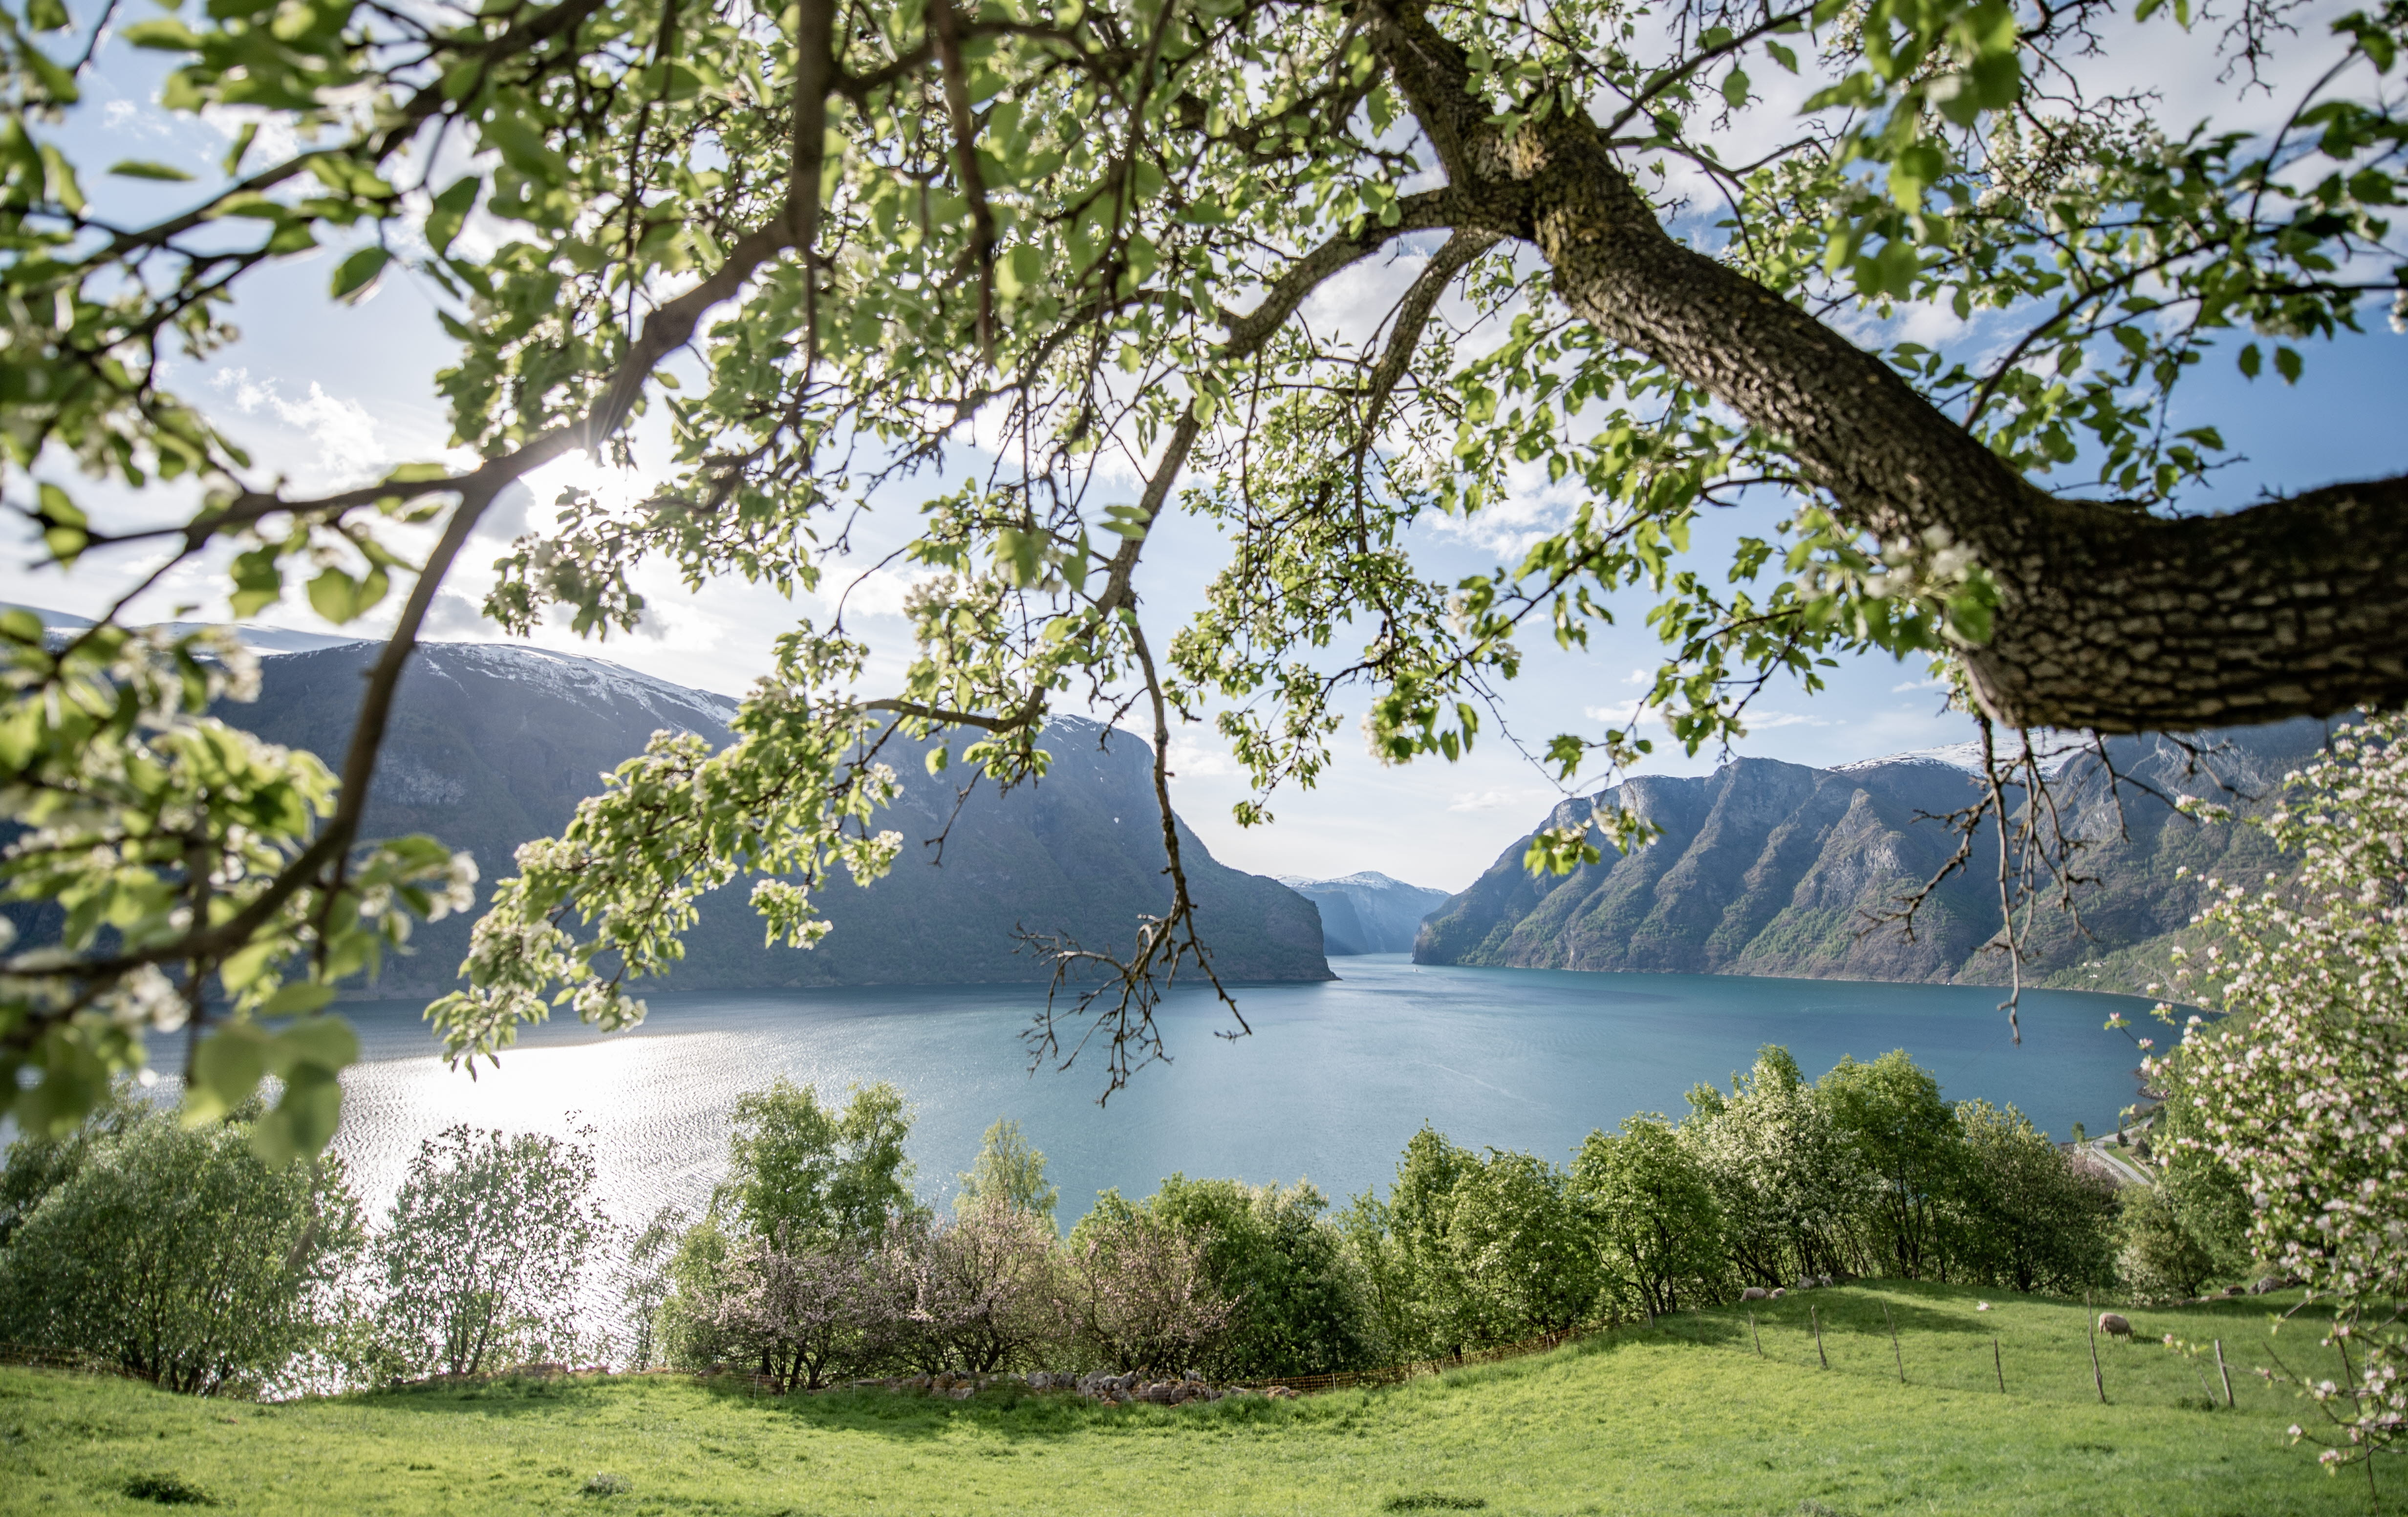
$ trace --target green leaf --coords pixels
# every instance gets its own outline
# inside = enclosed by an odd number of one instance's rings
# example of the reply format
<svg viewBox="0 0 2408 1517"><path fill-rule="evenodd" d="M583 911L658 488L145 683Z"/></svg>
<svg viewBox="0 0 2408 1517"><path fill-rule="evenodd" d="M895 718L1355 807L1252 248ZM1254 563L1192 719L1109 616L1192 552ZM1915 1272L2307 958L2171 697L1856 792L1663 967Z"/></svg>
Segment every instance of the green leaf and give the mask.
<svg viewBox="0 0 2408 1517"><path fill-rule="evenodd" d="M2262 355L2258 345L2253 342L2244 346L2238 354L2238 368L2243 375L2253 379L2258 376L2262 367Z"/></svg>
<svg viewBox="0 0 2408 1517"><path fill-rule="evenodd" d="M313 1011L327 1003L334 995L333 987L319 982L303 981L284 985L261 1004L259 1010L262 1015L290 1015Z"/></svg>
<svg viewBox="0 0 2408 1517"><path fill-rule="evenodd" d="M268 1068L268 1036L255 1024L245 1022L222 1026L203 1039L192 1057L192 1081L185 1092L184 1117L192 1124L223 1118L255 1094Z"/></svg>
<svg viewBox="0 0 2408 1517"><path fill-rule="evenodd" d="M252 1148L267 1165L280 1166L321 1153L331 1139L340 1117L341 1087L334 1073L314 1066L303 1066L285 1079L284 1089L276 1108L253 1123L250 1136Z"/></svg>
<svg viewBox="0 0 2408 1517"><path fill-rule="evenodd" d="M265 547L238 555L231 566L230 577L236 588L230 600L233 615L238 619L250 617L280 599L283 586L280 567L273 549Z"/></svg>
<svg viewBox="0 0 2408 1517"><path fill-rule="evenodd" d="M1786 71L1794 75L1799 71L1795 52L1787 47L1776 41L1767 41L1767 50L1775 62Z"/></svg>
<svg viewBox="0 0 2408 1517"><path fill-rule="evenodd" d="M482 183L479 177L471 175L456 180L435 198L425 224L425 236L434 251L439 255L445 254L458 235L474 206Z"/></svg>
<svg viewBox="0 0 2408 1517"><path fill-rule="evenodd" d="M2286 346L2277 348L2274 357L2275 367L2283 379L2288 383L2296 384L2301 376L2303 365L2301 357L2298 351Z"/></svg>
<svg viewBox="0 0 2408 1517"><path fill-rule="evenodd" d="M295 1023L273 1038L268 1053L271 1069L286 1078L307 1066L329 1071L337 1071L359 1060L359 1046L356 1034L343 1019L331 1016L312 1016ZM294 985L286 990L323 990L330 995L331 988L316 985Z"/></svg>
<svg viewBox="0 0 2408 1517"><path fill-rule="evenodd" d="M1735 67L1726 77L1722 85L1722 93L1727 103L1735 109L1743 107L1748 103L1749 79L1742 69Z"/></svg>
<svg viewBox="0 0 2408 1517"><path fill-rule="evenodd" d="M354 250L337 265L331 282L330 294L349 304L358 304L372 294L375 282L391 259L390 250L381 246L371 246Z"/></svg>
<svg viewBox="0 0 2408 1517"><path fill-rule="evenodd" d="M122 160L108 170L113 176L142 179L175 182L192 181L196 177L188 171L157 162L137 160Z"/></svg>
<svg viewBox="0 0 2408 1517"><path fill-rule="evenodd" d="M307 594L313 609L328 621L341 625L368 611L380 602L389 587L389 578L381 566L372 567L363 579L356 580L341 568L327 567L309 582Z"/></svg>
<svg viewBox="0 0 2408 1517"><path fill-rule="evenodd" d="M117 36L132 46L140 49L177 51L197 51L201 46L200 39L181 20L172 17L160 17L136 22L122 29Z"/></svg>

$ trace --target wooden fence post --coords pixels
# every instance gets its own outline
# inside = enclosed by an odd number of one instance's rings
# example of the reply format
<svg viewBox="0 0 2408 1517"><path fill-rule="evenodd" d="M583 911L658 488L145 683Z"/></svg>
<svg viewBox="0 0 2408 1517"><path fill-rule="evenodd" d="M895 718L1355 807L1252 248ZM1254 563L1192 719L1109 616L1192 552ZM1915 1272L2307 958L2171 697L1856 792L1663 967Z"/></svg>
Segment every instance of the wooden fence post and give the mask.
<svg viewBox="0 0 2408 1517"><path fill-rule="evenodd" d="M2096 1320L2086 1302L2086 1324L2089 1338L2089 1351L2094 1371L2094 1382L2100 1402L2104 1405L2107 1399L2103 1388L2103 1376L2097 1352L2096 1338Z"/></svg>
<svg viewBox="0 0 2408 1517"><path fill-rule="evenodd" d="M2233 1408L2234 1400L2230 1379L2219 1338L2214 1342L2214 1352L2228 1409Z"/></svg>
<svg viewBox="0 0 2408 1517"><path fill-rule="evenodd" d="M1818 1360L1824 1369L1828 1370L1829 1367L1824 1348L1816 1309L1810 1304L1810 1325L1812 1326L1818 1352Z"/></svg>
<svg viewBox="0 0 2408 1517"><path fill-rule="evenodd" d="M1883 1307L1885 1322L1893 1340L1894 1357L1899 1381L1902 1385L1906 1383L1906 1378L1903 1371L1902 1353L1894 1320L1887 1305L1884 1303Z"/></svg>
<svg viewBox="0 0 2408 1517"><path fill-rule="evenodd" d="M1997 1377L1999 1388L2003 1395L2006 1391L2003 1377L2002 1360L1998 1335L1994 1334L1993 1341L1994 1352L1994 1367Z"/></svg>
<svg viewBox="0 0 2408 1517"><path fill-rule="evenodd" d="M1755 1350L1760 1358L1764 1357L1756 1318L1751 1310L1748 1315Z"/></svg>

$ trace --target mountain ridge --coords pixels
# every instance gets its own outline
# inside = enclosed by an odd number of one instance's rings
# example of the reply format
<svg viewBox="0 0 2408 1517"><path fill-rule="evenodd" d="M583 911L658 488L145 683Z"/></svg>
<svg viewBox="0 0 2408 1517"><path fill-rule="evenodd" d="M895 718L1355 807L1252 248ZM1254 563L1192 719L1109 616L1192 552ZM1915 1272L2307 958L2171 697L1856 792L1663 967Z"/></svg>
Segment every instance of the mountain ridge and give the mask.
<svg viewBox="0 0 2408 1517"><path fill-rule="evenodd" d="M1520 864L1535 827L1505 851L1480 879L1426 917L1412 952L1421 964L1978 983L2002 983L2009 967L1998 943L1997 829L1987 823L1973 837L1974 869L1961 870L1925 897L1911 936L1878 918L1942 869L1956 838L1938 820L1979 799L1980 790L1951 751L1933 750L1820 769L1765 758L1740 758L1707 776L1641 776L1553 807L1541 826L1584 825L1603 857L1565 876L1532 879ZM2166 797L2270 794L2285 771L2324 741L2323 723L2298 722L2217 735L2216 773L2196 772L2182 744L2166 737L2111 738L2104 754L2072 751L2051 760L2050 792L2071 835L2085 840L2078 868L2099 879L2077 897L2082 920L2043 909L2026 945L2026 981L2045 977L2113 989L2144 972L2143 948L2181 931L2203 899L2207 876L2249 877L2279 863L2248 828L2206 826L2178 816ZM1655 842L1623 855L1591 821L1598 806L1622 808L1661 829Z"/></svg>

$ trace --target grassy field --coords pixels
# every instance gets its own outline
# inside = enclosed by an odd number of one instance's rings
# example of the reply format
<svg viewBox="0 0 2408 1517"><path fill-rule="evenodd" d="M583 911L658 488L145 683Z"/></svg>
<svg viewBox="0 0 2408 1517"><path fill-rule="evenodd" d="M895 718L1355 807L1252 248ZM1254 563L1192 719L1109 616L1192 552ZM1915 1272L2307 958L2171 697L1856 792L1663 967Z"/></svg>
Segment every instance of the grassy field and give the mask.
<svg viewBox="0 0 2408 1517"><path fill-rule="evenodd" d="M1381 1389L1277 1402L1105 1409L1068 1397L994 1394L965 1404L876 1393L755 1399L673 1376L497 1383L266 1406L194 1400L109 1379L0 1369L0 1512L140 1511L195 1496L234 1513L568 1512L775 1514L1329 1513L1469 1510L1498 1513L2117 1514L2217 1517L2366 1511L2363 1473L2330 1479L2284 1432L2312 1409L2245 1370L2277 1352L2296 1368L2331 1373L2305 1323L2270 1338L2267 1302L2130 1314L2148 1342L2100 1342L2109 1403L2097 1401L2081 1306L2007 1296L1981 1313L1974 1294L1944 1287L1856 1287L1788 1298L1756 1312L1722 1309L1600 1336L1553 1353ZM2224 1342L2239 1405L2225 1410L2215 1374L2153 1340L2167 1333ZM1810 1304L1824 1323L1825 1370L1807 1325ZM2008 1387L1998 1390L1993 1333Z"/></svg>

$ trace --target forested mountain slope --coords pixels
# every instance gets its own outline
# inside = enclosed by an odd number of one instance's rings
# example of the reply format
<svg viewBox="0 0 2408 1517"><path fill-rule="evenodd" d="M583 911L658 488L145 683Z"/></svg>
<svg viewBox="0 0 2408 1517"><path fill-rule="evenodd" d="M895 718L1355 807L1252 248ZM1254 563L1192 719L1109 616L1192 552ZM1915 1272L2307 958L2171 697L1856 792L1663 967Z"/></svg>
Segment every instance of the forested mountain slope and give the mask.
<svg viewBox="0 0 2408 1517"><path fill-rule="evenodd" d="M1064 718L1051 731L1054 764L1043 782L1004 795L982 780L954 812L963 770L930 777L923 745L898 743L888 750L904 791L876 823L903 833L906 848L888 877L862 889L840 872L817 896L836 928L812 951L767 947L744 880L706 897L670 987L695 990L848 984L1013 982L1043 980L1049 968L1017 946L1015 930L1066 934L1092 948L1125 950L1140 913L1163 909L1169 896L1153 810L1149 747L1129 734ZM655 729L688 730L724 744L734 702L595 660L507 645L456 643L423 646L404 676L362 831L369 838L423 831L473 853L480 869L480 907L523 841L559 833L581 798L601 789L601 775L641 750ZM1329 979L1315 905L1273 880L1225 867L1182 826L1183 853L1218 973L1232 980ZM256 703L222 702L214 714L277 743L308 748L339 768L364 674L379 645L350 643L265 657ZM452 988L475 913L417 927L408 955L388 963L369 995L430 996ZM29 942L56 936L58 909L12 907L8 913ZM943 832L953 822L942 852L924 843Z"/></svg>
<svg viewBox="0 0 2408 1517"><path fill-rule="evenodd" d="M1068 718L1054 723L1054 764L1044 782L1003 795L982 781L963 803L941 853L922 844L945 830L963 774L927 775L920 745L897 744L890 751L904 792L876 823L903 833L906 848L889 877L863 889L840 875L817 896L836 928L812 951L766 947L743 880L706 898L673 987L696 990L802 985L1020 981L1043 979L1047 967L1016 947L1015 929L1068 933L1091 947L1125 948L1140 914L1168 903L1152 807L1147 746L1128 734ZM734 703L602 662L509 645L428 644L404 679L364 825L365 837L426 832L475 853L486 884L509 873L518 844L558 832L606 771L639 751L656 728L684 729L724 744ZM1315 907L1275 880L1222 866L1191 834L1182 839L1218 972L1235 980L1327 979ZM261 736L339 760L371 644L265 658L259 700L222 706L217 714ZM420 927L409 957L387 968L377 994L418 995L448 989L466 948L469 918Z"/></svg>
<svg viewBox="0 0 2408 1517"><path fill-rule="evenodd" d="M1971 865L1932 894L1912 935L1870 919L1937 871L1954 850L1956 836L1937 819L1976 799L1976 781L1962 752L1942 751L1823 769L1748 757L1704 777L1643 776L1555 808L1542 827L1588 818L1591 807L1625 807L1662 828L1656 842L1623 856L1592 827L1605 858L1567 876L1530 876L1521 863L1530 834L1512 844L1476 883L1427 917L1414 947L1417 963L1968 982L2002 981L2008 966L1989 945L2000 931L1997 833L1987 828L1976 837ZM2187 772L2183 751L2161 737L2115 738L2107 750L2115 769L2134 780L2112 794L2107 769L2094 755L2071 756L2057 767L2050 787L2068 833L2086 840L2074 867L2094 879L2076 894L2082 919L2045 909L2031 935L2026 974L2084 983L2084 967L2182 928L2200 903L2206 876L2251 880L2280 865L2250 828L2197 823L2174 812L2164 798L2189 793L2250 804L2323 741L2321 723L2299 723L2213 734L2207 772Z"/></svg>

